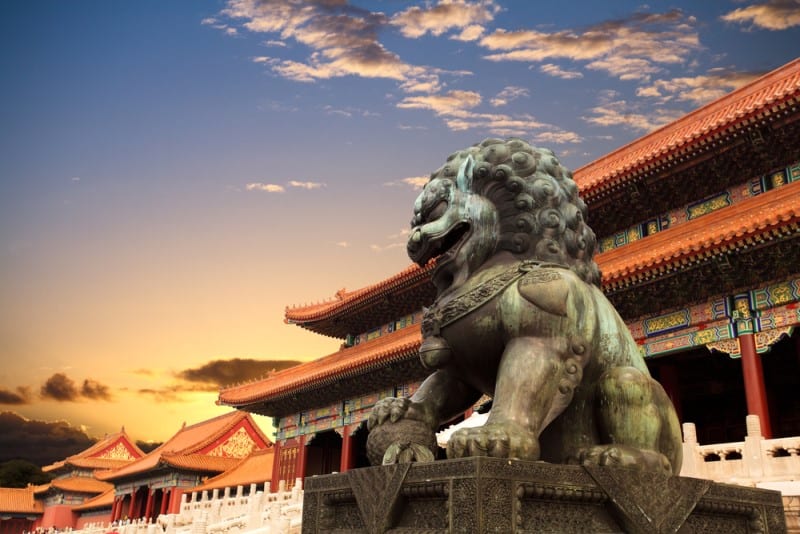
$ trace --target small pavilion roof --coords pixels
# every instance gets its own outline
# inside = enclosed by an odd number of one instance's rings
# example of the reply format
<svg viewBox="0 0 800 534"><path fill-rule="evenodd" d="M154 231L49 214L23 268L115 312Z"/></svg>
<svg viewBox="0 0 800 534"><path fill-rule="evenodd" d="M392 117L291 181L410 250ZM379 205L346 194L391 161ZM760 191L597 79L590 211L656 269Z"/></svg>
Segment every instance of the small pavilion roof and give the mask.
<svg viewBox="0 0 800 534"><path fill-rule="evenodd" d="M184 426L170 439L143 457L121 468L97 473L97 477L103 480L114 480L138 475L157 468L168 467L200 471L221 471L232 467L239 458L229 458L208 454L210 448L225 439L238 429L247 427L261 443L256 445L270 446L271 442L255 423L249 413L238 411L231 412L190 426Z"/></svg>
<svg viewBox="0 0 800 534"><path fill-rule="evenodd" d="M42 468L43 472L54 472L70 466L74 467L92 469L111 469L121 467L145 455L143 451L129 438L123 427L120 432L108 435L83 451Z"/></svg>
<svg viewBox="0 0 800 534"><path fill-rule="evenodd" d="M787 103L800 98L800 57L746 85L628 144L589 164L574 171L574 178L588 204L598 192L609 188L648 168L656 166L660 161L673 159L676 154L689 151L693 148L762 116L780 113Z"/></svg>
<svg viewBox="0 0 800 534"><path fill-rule="evenodd" d="M367 369L381 367L394 360L416 354L421 341L419 324L415 324L352 347L342 349L330 355L279 372L265 379L220 390L218 404L240 406L256 402L260 402L289 393L296 393L307 385L317 385L329 381L336 381L356 371L361 372Z"/></svg>
<svg viewBox="0 0 800 534"><path fill-rule="evenodd" d="M271 479L274 459L274 450L271 448L252 452L252 454L242 460L234 467L214 477L209 479L204 483L192 489L193 492L210 491L215 489L234 488L238 486L248 486L252 484L262 484L266 481Z"/></svg>
<svg viewBox="0 0 800 534"><path fill-rule="evenodd" d="M34 494L35 486L29 486L25 488L4 488L0 487L0 515L5 514L41 514L44 510L43 503L34 499Z"/></svg>
<svg viewBox="0 0 800 534"><path fill-rule="evenodd" d="M77 512L94 510L107 508L110 509L114 503L115 493L113 486L112 488L98 495L87 500L81 504L72 507L73 511Z"/></svg>
<svg viewBox="0 0 800 534"><path fill-rule="evenodd" d="M50 483L35 487L34 493L38 495L51 490L60 490L66 492L98 494L113 489L113 485L91 477L83 477L77 476L75 477L58 478L51 481Z"/></svg>

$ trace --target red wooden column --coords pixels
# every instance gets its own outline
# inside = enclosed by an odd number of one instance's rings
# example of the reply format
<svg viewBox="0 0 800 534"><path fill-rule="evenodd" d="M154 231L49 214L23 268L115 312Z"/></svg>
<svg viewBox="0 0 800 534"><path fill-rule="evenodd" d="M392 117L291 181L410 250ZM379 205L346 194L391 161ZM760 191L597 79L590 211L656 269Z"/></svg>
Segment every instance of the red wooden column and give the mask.
<svg viewBox="0 0 800 534"><path fill-rule="evenodd" d="M298 450L296 467L295 478L300 478L304 480L305 476L307 460L307 444L314 435L302 435L299 441L299 450ZM295 481L287 481L292 483Z"/></svg>
<svg viewBox="0 0 800 534"><path fill-rule="evenodd" d="M281 460L281 456L282 448L280 444L279 440L276 439L273 448L274 453L273 462L272 476L270 484L270 491L274 493L278 491L279 484L280 478Z"/></svg>
<svg viewBox="0 0 800 534"><path fill-rule="evenodd" d="M136 488L132 488L131 499L129 505L127 516L128 519L132 519L134 518L134 514L136 501L136 492L137 494Z"/></svg>
<svg viewBox="0 0 800 534"><path fill-rule="evenodd" d="M167 513L169 498L171 496L171 492L168 491L167 488L162 488L162 494L161 501L160 510L159 514L162 515Z"/></svg>
<svg viewBox="0 0 800 534"><path fill-rule="evenodd" d="M771 439L772 434L761 360L756 351L754 335L751 331L747 333L740 333L738 337L740 346L743 373L748 414L758 415L761 423L762 434L765 439Z"/></svg>
<svg viewBox="0 0 800 534"><path fill-rule="evenodd" d="M177 487L173 488L171 493L170 504L168 512L170 514L176 514L180 512L181 499L183 492L183 490Z"/></svg>
<svg viewBox="0 0 800 534"><path fill-rule="evenodd" d="M355 467L355 446L349 426L345 425L343 429L343 436L340 466L340 472L344 473Z"/></svg>
<svg viewBox="0 0 800 534"><path fill-rule="evenodd" d="M119 497L115 496L114 499L112 506L112 509L110 517L110 521L116 521L120 503Z"/></svg>
<svg viewBox="0 0 800 534"><path fill-rule="evenodd" d="M149 520L153 510L154 490L148 487L148 494L144 513L143 517L148 520Z"/></svg>

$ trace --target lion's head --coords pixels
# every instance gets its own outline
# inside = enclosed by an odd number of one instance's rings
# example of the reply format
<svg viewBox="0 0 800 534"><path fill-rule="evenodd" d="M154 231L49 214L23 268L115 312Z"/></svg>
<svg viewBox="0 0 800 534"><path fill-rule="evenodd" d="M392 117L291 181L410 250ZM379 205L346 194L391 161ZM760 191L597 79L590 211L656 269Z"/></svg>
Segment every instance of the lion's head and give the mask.
<svg viewBox="0 0 800 534"><path fill-rule="evenodd" d="M423 265L436 256L437 264L434 281L440 293L463 282L466 278L495 254L505 251L520 260L531 259L568 266L586 282L599 285L601 273L592 258L596 248L596 236L586 223L587 206L578 195L578 189L569 170L562 166L551 150L534 147L520 139L513 138L508 140L490 139L450 155L446 164L434 172L416 201L408 250L410 259Z"/></svg>

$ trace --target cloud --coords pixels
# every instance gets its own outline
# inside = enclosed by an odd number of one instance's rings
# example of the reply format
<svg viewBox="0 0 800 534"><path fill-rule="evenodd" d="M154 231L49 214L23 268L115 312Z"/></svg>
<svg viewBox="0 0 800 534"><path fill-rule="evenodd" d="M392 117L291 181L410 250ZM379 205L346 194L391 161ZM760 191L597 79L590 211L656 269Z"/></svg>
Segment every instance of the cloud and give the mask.
<svg viewBox="0 0 800 534"><path fill-rule="evenodd" d="M800 26L800 0L771 0L761 4L756 4L745 7L739 8L720 17L724 21L739 24L750 24L749 28L773 30L783 30L795 26Z"/></svg>
<svg viewBox="0 0 800 534"><path fill-rule="evenodd" d="M350 247L350 243L346 241L341 241L334 243L337 247L345 248L349 248Z"/></svg>
<svg viewBox="0 0 800 534"><path fill-rule="evenodd" d="M636 69L625 69L626 62L635 62L638 69L645 69L637 79L645 79L651 74L662 70L661 64L673 64L685 62L700 47L698 34L694 28L696 20L679 10L674 10L664 13L636 13L625 19L607 21L590 26L580 31L567 29L550 32L524 29L512 31L498 29L482 38L479 43L493 53L484 57L492 61L514 61L539 62L556 59L566 59L590 62L590 68L605 71L614 76L629 80L636 76Z"/></svg>
<svg viewBox="0 0 800 534"><path fill-rule="evenodd" d="M111 401L112 399L109 387L94 380L90 379L85 379L81 387L80 394L87 399Z"/></svg>
<svg viewBox="0 0 800 534"><path fill-rule="evenodd" d="M79 392L74 381L62 373L55 373L41 386L40 393L41 397L45 399L50 399L62 402L71 402L79 400Z"/></svg>
<svg viewBox="0 0 800 534"><path fill-rule="evenodd" d="M288 46L285 42L277 40L266 40L268 41L264 41L264 45L272 47L279 47L284 48Z"/></svg>
<svg viewBox="0 0 800 534"><path fill-rule="evenodd" d="M275 371L279 371L302 363L294 360L262 360L241 358L225 359L213 360L199 367L184 370L176 373L177 377L188 382L205 385L212 385L216 388L226 385L255 379Z"/></svg>
<svg viewBox="0 0 800 534"><path fill-rule="evenodd" d="M40 387L40 398L63 402L77 402L84 399L95 400L111 400L111 395L109 387L92 379L85 379L79 388L76 384L75 381L63 373L55 373Z"/></svg>
<svg viewBox="0 0 800 534"><path fill-rule="evenodd" d="M444 94L421 96L411 96L403 98L397 105L398 108L409 109L426 109L431 110L438 115L448 114L458 110L470 109L479 105L482 99L480 94L473 91L454 90Z"/></svg>
<svg viewBox="0 0 800 534"><path fill-rule="evenodd" d="M684 116L684 112L679 110L656 109L643 114L640 105L632 104L624 100L615 100L602 103L588 110L592 115L581 117L588 123L600 126L621 126L630 130L641 132L648 132Z"/></svg>
<svg viewBox="0 0 800 534"><path fill-rule="evenodd" d="M583 78L583 73L576 71L570 71L564 70L559 66L555 64L551 63L547 63L540 66L539 68L540 72L544 73L550 76L565 79L576 79Z"/></svg>
<svg viewBox="0 0 800 534"><path fill-rule="evenodd" d="M270 193L281 193L285 192L285 187L280 185L274 184L266 184L258 182L255 182L246 184L246 191L260 191Z"/></svg>
<svg viewBox="0 0 800 534"><path fill-rule="evenodd" d="M23 386L18 386L14 392L6 389L0 389L0 404L5 405L21 405L28 404L31 399L31 393L30 388Z"/></svg>
<svg viewBox="0 0 800 534"><path fill-rule="evenodd" d="M392 17L391 23L399 28L402 35L409 38L419 38L428 33L435 36L439 36L451 29L464 28L492 21L495 14L501 9L491 0L480 0L476 2L467 2L463 0L441 0L435 6L423 8L415 6L398 13Z"/></svg>
<svg viewBox="0 0 800 534"><path fill-rule="evenodd" d="M495 97L490 100L491 105L496 107L503 106L518 98L529 96L529 92L526 88L515 86L507 86L502 90Z"/></svg>
<svg viewBox="0 0 800 534"><path fill-rule="evenodd" d="M49 464L86 449L97 441L87 435L83 430L73 427L65 421L47 422L27 419L13 412L1 412L0 417L0 462L12 459L24 459L41 466Z"/></svg>
<svg viewBox="0 0 800 534"><path fill-rule="evenodd" d="M721 97L731 91L751 82L763 73L739 72L716 68L709 70L707 74L693 77L679 77L668 80L659 79L649 85L638 88L636 93L638 97L654 98L663 103L673 100L678 101L690 102L694 105L698 106Z"/></svg>
<svg viewBox="0 0 800 534"><path fill-rule="evenodd" d="M421 176L417 177L409 177L401 179L402 183L412 186L413 189L417 190L421 190L424 186L430 179L429 177L425 176Z"/></svg>
<svg viewBox="0 0 800 534"><path fill-rule="evenodd" d="M310 190L318 189L326 186L326 183L310 182L304 182L292 180L288 182L288 185L292 187L305 189Z"/></svg>
<svg viewBox="0 0 800 534"><path fill-rule="evenodd" d="M467 42L470 41L474 41L478 39L482 36L486 29L482 26L476 24L465 27L459 34L449 37L454 40L463 41Z"/></svg>
<svg viewBox="0 0 800 534"><path fill-rule="evenodd" d="M287 2L283 0L228 0L226 8L222 10L221 15L237 22L249 31L276 34L284 44L290 39L311 49L310 55L303 61L294 59L262 57L260 62L266 64L275 75L295 81L311 83L316 81L348 76L395 80L405 92L437 92L442 88L441 75L462 76L464 72L455 72L407 63L384 46L378 39L378 32L392 24L406 29L416 15L400 13L391 21L386 15L352 6L344 2L325 0L311 0L304 2ZM478 3L444 2L445 8L436 7L424 10L420 25L438 15L428 15L428 10L434 13L451 12L452 21L482 17L481 12L492 9L492 2L482 1ZM465 19L461 12L472 13ZM448 27L458 27L451 22Z"/></svg>

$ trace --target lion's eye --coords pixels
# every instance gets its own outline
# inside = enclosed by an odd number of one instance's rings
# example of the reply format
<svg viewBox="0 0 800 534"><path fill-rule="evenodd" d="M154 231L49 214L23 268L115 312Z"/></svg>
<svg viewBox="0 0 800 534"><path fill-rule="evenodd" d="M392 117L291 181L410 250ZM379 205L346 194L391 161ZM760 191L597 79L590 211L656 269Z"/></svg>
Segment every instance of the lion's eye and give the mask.
<svg viewBox="0 0 800 534"><path fill-rule="evenodd" d="M448 207L448 203L445 201L440 201L427 213L426 219L430 221L438 219L444 215Z"/></svg>

